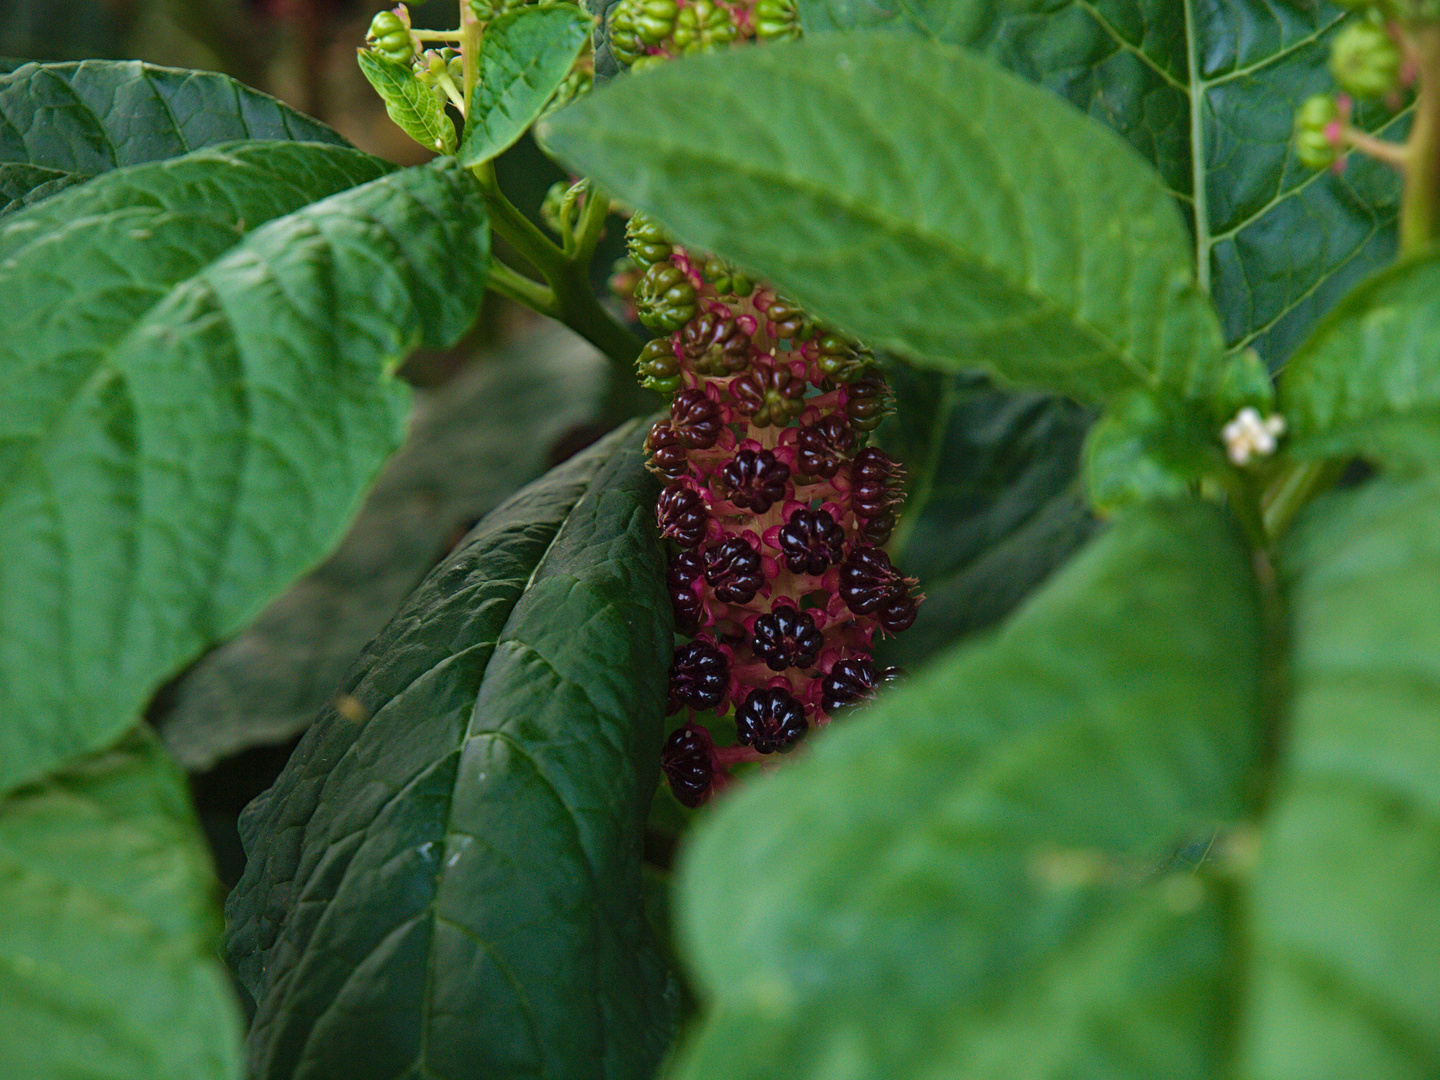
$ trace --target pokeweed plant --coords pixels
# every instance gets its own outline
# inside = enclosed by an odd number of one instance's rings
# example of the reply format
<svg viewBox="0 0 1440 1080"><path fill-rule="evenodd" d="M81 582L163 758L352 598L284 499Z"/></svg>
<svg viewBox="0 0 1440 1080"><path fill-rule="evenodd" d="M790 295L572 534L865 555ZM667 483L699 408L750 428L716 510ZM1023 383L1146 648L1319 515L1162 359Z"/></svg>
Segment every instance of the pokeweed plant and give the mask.
<svg viewBox="0 0 1440 1080"><path fill-rule="evenodd" d="M439 157L397 170L231 79L129 64L26 65L0 78L0 274L10 286L0 456L0 891L0 1058L15 1077L405 1077L1431 1076L1440 1068L1436 752L1440 632L1427 584L1439 575L1435 331L1440 15L1427 0L1367 4L974 2L622 0L580 8L462 0L455 31L413 28L403 7L377 15L359 63L399 125ZM255 1007L240 1062L241 1017L217 961L213 890L181 776L138 717L155 685L243 623L331 544L400 432L406 397L389 374L410 348L457 340L488 288L563 321L672 402L659 420L630 423L515 496L467 535L378 636L242 827L250 865L228 902L225 953ZM499 189L493 160L535 123L540 140L581 178L547 198L548 237ZM614 280L654 339L643 346L589 289L590 262L616 199L627 209L630 257ZM671 953L666 846L695 823L680 858ZM853 716L840 710L876 692L901 657L914 673ZM653 407L616 378L605 417ZM955 640L997 619L1080 551L983 639Z"/></svg>

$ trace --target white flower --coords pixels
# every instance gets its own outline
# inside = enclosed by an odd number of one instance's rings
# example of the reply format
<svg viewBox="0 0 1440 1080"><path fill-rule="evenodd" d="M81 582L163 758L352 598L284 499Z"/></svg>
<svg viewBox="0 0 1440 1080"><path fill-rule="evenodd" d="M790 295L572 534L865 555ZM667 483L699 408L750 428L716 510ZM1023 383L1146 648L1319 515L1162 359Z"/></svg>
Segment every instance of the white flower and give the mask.
<svg viewBox="0 0 1440 1080"><path fill-rule="evenodd" d="M1254 457L1265 457L1274 453L1278 438L1286 431L1286 423L1283 417L1277 413L1263 419L1258 410L1252 407L1241 408L1233 420L1224 426L1221 434L1230 460L1237 466L1244 466Z"/></svg>

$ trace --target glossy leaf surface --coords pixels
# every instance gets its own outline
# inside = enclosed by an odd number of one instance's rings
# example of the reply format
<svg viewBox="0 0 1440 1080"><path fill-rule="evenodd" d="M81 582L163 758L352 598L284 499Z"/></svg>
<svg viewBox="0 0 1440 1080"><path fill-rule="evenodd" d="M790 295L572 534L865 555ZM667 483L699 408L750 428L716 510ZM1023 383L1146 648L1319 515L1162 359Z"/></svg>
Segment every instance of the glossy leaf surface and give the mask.
<svg viewBox="0 0 1440 1080"><path fill-rule="evenodd" d="M468 176L454 166L414 169L375 179L389 167L354 150L310 144L252 144L109 173L0 222L0 281L13 299L0 313L0 396L9 403L0 425L0 714L0 789L37 775L70 756L106 744L129 726L153 686L204 647L228 636L335 541L378 466L398 442L406 398L387 373L417 343L448 343L469 324L484 287L488 231Z"/></svg>
<svg viewBox="0 0 1440 1080"><path fill-rule="evenodd" d="M479 56L480 76L471 97L465 138L458 155L467 168L489 160L511 146L535 122L568 74L575 59L590 35L594 20L574 4L558 3L540 7L525 7L502 15L487 24Z"/></svg>
<svg viewBox="0 0 1440 1080"><path fill-rule="evenodd" d="M241 140L293 140L348 145L335 131L268 96L217 73L186 71L141 63L89 60L76 63L26 64L0 78L0 161L30 164L89 176L115 168L176 157L210 145Z"/></svg>
<svg viewBox="0 0 1440 1080"><path fill-rule="evenodd" d="M799 0L802 24L810 36L851 28L891 31L973 47L1026 79L1048 87L1118 133L1155 165L1191 222L1197 268L1220 313L1228 346L1255 345L1273 369L1294 351L1317 319L1362 279L1394 258L1398 183L1389 168L1352 154L1343 173L1315 173L1295 163L1290 145L1294 111L1307 96L1334 89L1327 65L1330 36L1345 13L1331 4L1237 0L1221 4L1174 0ZM1394 137L1405 123L1375 110L1361 112L1360 125Z"/></svg>
<svg viewBox="0 0 1440 1080"><path fill-rule="evenodd" d="M214 906L216 883L183 777L150 737L132 734L117 746L85 758L0 800L0 1054L8 1080L49 1080L68 1075L123 1080L231 1080L239 1076L241 1023L229 980L215 953L219 928Z"/></svg>
<svg viewBox="0 0 1440 1080"><path fill-rule="evenodd" d="M1166 851L1206 826L1242 815L1259 714L1258 609L1245 547L1228 521L1206 504L1176 502L1121 515L989 640L952 653L816 743L810 756L735 795L698 830L682 871L679 930L712 1009L677 1070L683 1080L770 1076L876 1078L990 1075L1208 1078L1220 1071L1226 1010L1223 908L1200 878L1156 878Z"/></svg>
<svg viewBox="0 0 1440 1080"><path fill-rule="evenodd" d="M1316 503L1289 539L1283 565L1293 608L1293 717L1285 768L1254 885L1254 1011L1246 1026L1246 1074L1288 1080L1363 1076L1377 1080L1410 1080L1440 1072L1440 941L1432 931L1440 916L1440 625L1433 598L1440 593L1440 486L1433 477L1413 482L1380 480Z"/></svg>
<svg viewBox="0 0 1440 1080"><path fill-rule="evenodd" d="M407 64L400 64L367 50L361 50L356 57L361 71L385 103L387 113L393 122L415 141L429 150L443 154L453 154L456 144L455 127L446 112L445 104L418 79Z"/></svg>
<svg viewBox="0 0 1440 1080"><path fill-rule="evenodd" d="M733 260L862 339L946 370L981 368L1006 380L1096 400L1133 385L1167 385L1192 396L1208 396L1218 376L1220 337L1207 301L1193 285L1191 245L1172 198L1149 168L1116 135L1043 92L969 54L948 46L887 35L831 37L686 59L607 86L540 125L537 131L565 160L619 197L654 214L683 241Z"/></svg>
<svg viewBox="0 0 1440 1080"><path fill-rule="evenodd" d="M671 626L653 510L658 487L643 467L643 426L631 425L521 492L484 520L369 648L345 687L345 710L320 716L277 783L241 819L251 863L229 902L229 956L260 1005L249 1051L254 1076L445 1077L649 1078L671 1035L667 974L645 919L640 870L641 832L658 777Z"/></svg>

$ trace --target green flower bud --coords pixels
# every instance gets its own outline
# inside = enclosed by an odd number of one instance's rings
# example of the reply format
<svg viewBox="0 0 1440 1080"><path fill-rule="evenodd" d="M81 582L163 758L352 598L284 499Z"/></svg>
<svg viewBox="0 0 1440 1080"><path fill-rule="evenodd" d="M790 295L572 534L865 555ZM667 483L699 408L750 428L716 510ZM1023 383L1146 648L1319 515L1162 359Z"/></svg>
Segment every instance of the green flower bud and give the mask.
<svg viewBox="0 0 1440 1080"><path fill-rule="evenodd" d="M754 291L754 284L749 278L717 258L708 257L702 270L703 278L713 286L719 295L747 296Z"/></svg>
<svg viewBox="0 0 1440 1080"><path fill-rule="evenodd" d="M655 220L643 212L637 211L627 224L626 231L627 249L630 256L639 266L647 267L668 260L673 249L669 239Z"/></svg>
<svg viewBox="0 0 1440 1080"><path fill-rule="evenodd" d="M408 24L395 10L378 12L371 22L367 35L367 42L371 42L371 48L381 56L397 63L408 63L415 55L415 44L410 34Z"/></svg>
<svg viewBox="0 0 1440 1080"><path fill-rule="evenodd" d="M1330 95L1320 94L1308 98L1296 112L1293 142L1297 159L1303 166L1312 169L1323 169L1332 164L1340 155L1340 148L1328 137L1326 129L1341 118L1338 105Z"/></svg>
<svg viewBox="0 0 1440 1080"><path fill-rule="evenodd" d="M729 11L710 0L696 0L678 13L673 36L676 47L684 54L712 50L735 39L739 31Z"/></svg>
<svg viewBox="0 0 1440 1080"><path fill-rule="evenodd" d="M635 300L638 316L645 325L668 333L677 330L694 317L697 309L697 290L685 272L668 262L657 262L647 270L636 289Z"/></svg>
<svg viewBox="0 0 1440 1080"><path fill-rule="evenodd" d="M825 334L816 341L816 364L821 373L838 383L852 383L862 377L874 361L873 356L860 348L858 344L838 334Z"/></svg>
<svg viewBox="0 0 1440 1080"><path fill-rule="evenodd" d="M1330 70L1338 86L1347 93L1360 98L1381 98L1399 89L1399 78L1402 59L1400 48L1383 27L1367 20L1359 20L1347 24L1336 36L1331 47Z"/></svg>
<svg viewBox="0 0 1440 1080"><path fill-rule="evenodd" d="M636 365L641 383L647 388L663 394L669 394L678 389L681 382L680 372L681 368L680 361L675 355L670 338L662 337L653 340L646 344L637 358Z"/></svg>
<svg viewBox="0 0 1440 1080"><path fill-rule="evenodd" d="M798 39L801 35L795 0L758 0L753 10L752 18L757 38L763 41L790 39Z"/></svg>

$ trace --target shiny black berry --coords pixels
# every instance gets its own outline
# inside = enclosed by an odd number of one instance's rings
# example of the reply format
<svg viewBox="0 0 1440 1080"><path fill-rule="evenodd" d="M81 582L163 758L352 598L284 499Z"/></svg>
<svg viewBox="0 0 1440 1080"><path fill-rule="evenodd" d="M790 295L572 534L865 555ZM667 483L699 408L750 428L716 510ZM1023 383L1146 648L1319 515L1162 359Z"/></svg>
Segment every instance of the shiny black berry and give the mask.
<svg viewBox="0 0 1440 1080"><path fill-rule="evenodd" d="M763 583L762 563L759 555L745 539L731 537L704 551L704 578L714 590L716 598L726 603L744 604L752 600Z"/></svg>
<svg viewBox="0 0 1440 1080"><path fill-rule="evenodd" d="M709 512L703 497L693 489L677 483L663 489L657 503L657 520L662 536L674 540L682 547L688 548L695 547L705 538L709 516Z"/></svg>
<svg viewBox="0 0 1440 1080"><path fill-rule="evenodd" d="M792 573L821 574L842 558L844 533L828 511L801 508L794 511L778 534L778 543L785 557L786 565Z"/></svg>
<svg viewBox="0 0 1440 1080"><path fill-rule="evenodd" d="M851 505L856 515L867 518L880 518L898 501L891 487L901 474L899 465L878 448L868 447L858 452L850 465L851 488Z"/></svg>
<svg viewBox="0 0 1440 1080"><path fill-rule="evenodd" d="M652 426L644 446L649 456L647 467L653 472L670 481L678 480L689 472L689 465L686 452L671 424L661 421Z"/></svg>
<svg viewBox="0 0 1440 1080"><path fill-rule="evenodd" d="M850 384L847 390L846 412L852 426L856 431L869 432L878 427L887 410L887 388L885 383L877 377L869 376Z"/></svg>
<svg viewBox="0 0 1440 1080"><path fill-rule="evenodd" d="M723 417L719 404L699 389L687 389L679 392L672 401L671 414L671 424L680 443L691 449L708 449L716 443L723 427Z"/></svg>
<svg viewBox="0 0 1440 1080"><path fill-rule="evenodd" d="M854 444L855 439L854 432L846 421L840 417L832 414L817 421L812 425L802 425L797 431L796 442L798 471L803 474L828 479L835 476L845 456Z"/></svg>
<svg viewBox="0 0 1440 1080"><path fill-rule="evenodd" d="M718 704L724 696L729 681L729 665L725 654L714 644L702 638L676 648L669 673L669 696L672 701L698 709L708 709Z"/></svg>
<svg viewBox="0 0 1440 1080"><path fill-rule="evenodd" d="M888 541L897 522L897 518L893 510L888 510L881 515L873 518L861 518L859 532L862 539L867 543L879 547Z"/></svg>
<svg viewBox="0 0 1440 1080"><path fill-rule="evenodd" d="M804 734L809 725L802 705L793 695L783 689L772 689L757 689L750 692L736 712L737 737L742 744L752 746L760 753L788 752Z"/></svg>
<svg viewBox="0 0 1440 1080"><path fill-rule="evenodd" d="M879 608L876 617L883 628L890 633L899 633L909 628L915 620L917 613L917 601L908 594L908 588L902 580L901 592Z"/></svg>
<svg viewBox="0 0 1440 1080"><path fill-rule="evenodd" d="M771 670L781 671L789 667L806 668L814 665L824 641L810 614L787 605L778 605L769 613L758 617L754 622L752 647L756 656L764 660Z"/></svg>
<svg viewBox="0 0 1440 1080"><path fill-rule="evenodd" d="M839 593L846 605L856 614L873 614L886 605L906 596L908 591L903 578L890 562L888 555L881 549L867 545L859 545L853 549L841 565Z"/></svg>
<svg viewBox="0 0 1440 1080"><path fill-rule="evenodd" d="M871 697L880 683L895 678L900 672L894 667L877 670L872 660L866 656L838 660L822 681L821 706L823 711L830 715L846 705Z"/></svg>
<svg viewBox="0 0 1440 1080"><path fill-rule="evenodd" d="M720 478L728 498L737 506L750 509L759 515L767 512L774 503L785 499L790 475L789 467L767 449L758 450L742 449L720 471Z"/></svg>
<svg viewBox="0 0 1440 1080"><path fill-rule="evenodd" d="M700 805L710 793L714 777L713 742L707 730L699 725L687 724L671 733L663 746L661 758L662 769L676 799L684 805L692 808Z"/></svg>
<svg viewBox="0 0 1440 1080"><path fill-rule="evenodd" d="M682 551L670 564L667 570L667 585L677 627L691 632L696 628L703 610L702 600L692 586L703 573L703 561L698 550Z"/></svg>

